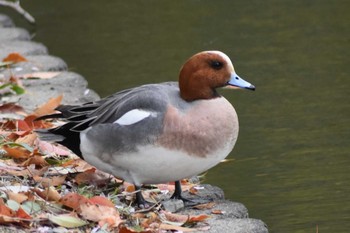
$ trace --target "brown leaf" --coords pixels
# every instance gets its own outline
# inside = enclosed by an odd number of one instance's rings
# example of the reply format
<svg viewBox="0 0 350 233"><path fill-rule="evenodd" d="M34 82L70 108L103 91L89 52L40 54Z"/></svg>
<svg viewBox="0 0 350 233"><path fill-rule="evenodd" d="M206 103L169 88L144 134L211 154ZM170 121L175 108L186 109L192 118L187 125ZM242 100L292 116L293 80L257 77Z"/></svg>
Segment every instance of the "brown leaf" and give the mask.
<svg viewBox="0 0 350 233"><path fill-rule="evenodd" d="M33 178L36 182L41 183L41 184L43 187L58 186L63 184L66 178L66 175L57 176L45 177L41 177L37 175L34 175Z"/></svg>
<svg viewBox="0 0 350 233"><path fill-rule="evenodd" d="M189 223L198 222L202 222L207 219L211 217L209 215L201 214L203 215L191 216L190 217L188 221Z"/></svg>
<svg viewBox="0 0 350 233"><path fill-rule="evenodd" d="M62 72L36 72L32 73L24 74L20 75L20 78L25 78L23 79L32 78L49 79L50 79L60 74Z"/></svg>
<svg viewBox="0 0 350 233"><path fill-rule="evenodd" d="M9 156L15 159L25 159L30 157L31 156L31 152L23 148L19 147L10 147L6 145L5 145L1 148L3 149L7 152L7 156Z"/></svg>
<svg viewBox="0 0 350 233"><path fill-rule="evenodd" d="M92 204L97 204L102 206L106 206L114 208L115 206L110 200L105 197L99 196L94 196L89 199L89 203Z"/></svg>
<svg viewBox="0 0 350 233"><path fill-rule="evenodd" d="M44 190L40 190L36 188L33 189L34 192L38 195L45 200L49 201L53 201L58 202L61 198L61 196L55 188L51 186L52 187L49 187Z"/></svg>
<svg viewBox="0 0 350 233"><path fill-rule="evenodd" d="M27 62L28 60L24 57L18 53L10 53L7 57L2 60L4 62L11 62L16 63L23 62Z"/></svg>
<svg viewBox="0 0 350 233"><path fill-rule="evenodd" d="M215 203L214 202L210 202L208 203L200 204L192 207L195 209L201 209L199 210L206 209L210 209L214 207L215 205Z"/></svg>
<svg viewBox="0 0 350 233"><path fill-rule="evenodd" d="M10 199L16 201L17 203L21 203L27 200L28 200L28 196L22 193L17 193L10 191L8 191L6 192L9 198Z"/></svg>
<svg viewBox="0 0 350 233"><path fill-rule="evenodd" d="M220 215L225 214L225 212L221 210L219 210L215 209L217 210L212 210L211 213L214 214L219 214Z"/></svg>
<svg viewBox="0 0 350 233"><path fill-rule="evenodd" d="M124 220L121 220L120 216L116 208L112 207L97 205L92 204L88 203L80 204L81 214L85 219L96 222L99 222L99 226L101 226L101 227L106 224L110 227L108 228L114 228L119 226L123 221Z"/></svg>
<svg viewBox="0 0 350 233"><path fill-rule="evenodd" d="M88 198L85 197L85 196L75 193L68 193L59 200L59 201L61 204L79 212L80 210L80 205L89 202Z"/></svg>
<svg viewBox="0 0 350 233"><path fill-rule="evenodd" d="M5 216L11 217L15 216L15 212L12 210L7 206L5 204L2 198L0 198L0 215Z"/></svg>
<svg viewBox="0 0 350 233"><path fill-rule="evenodd" d="M59 146L54 145L51 143L45 141L39 140L37 140L37 145L40 151L44 154L54 154L59 155L66 156L71 154L70 150L64 148Z"/></svg>
<svg viewBox="0 0 350 233"><path fill-rule="evenodd" d="M121 226L119 229L119 233L151 233L155 231L142 231L134 230L130 228L129 228L126 226Z"/></svg>
<svg viewBox="0 0 350 233"><path fill-rule="evenodd" d="M33 114L39 117L40 116L51 114L55 112L55 110L60 104L63 98L63 95L61 95L59 96L54 98L48 99L50 100L46 103L40 106L35 110Z"/></svg>
<svg viewBox="0 0 350 233"><path fill-rule="evenodd" d="M77 174L77 176L75 178L75 182L80 185L81 184L92 184L96 186L107 183L107 182L109 179L109 175L108 175L105 173L98 172L95 168L90 168L92 169L87 170L84 172Z"/></svg>
<svg viewBox="0 0 350 233"><path fill-rule="evenodd" d="M52 124L46 121L42 120L40 120L36 121L37 117L37 116L32 114L25 117L24 120L27 124L30 129L37 129L44 128L48 128L52 127Z"/></svg>
<svg viewBox="0 0 350 233"><path fill-rule="evenodd" d="M36 139L37 139L37 135L33 133L30 133L26 135L15 140L15 142L21 144L19 143L24 143L30 146L33 146Z"/></svg>
<svg viewBox="0 0 350 233"><path fill-rule="evenodd" d="M190 228L184 227L173 225L161 223L159 227L160 229L165 230L171 230L183 232L191 232L198 231L198 229L194 228Z"/></svg>
<svg viewBox="0 0 350 233"><path fill-rule="evenodd" d="M34 156L29 158L20 165L26 167L32 164L33 164L40 167L44 167L49 165L46 161L43 156L38 155L34 155Z"/></svg>
<svg viewBox="0 0 350 233"><path fill-rule="evenodd" d="M14 113L22 115L25 115L25 110L20 106L13 103L8 103L0 105L0 113Z"/></svg>
<svg viewBox="0 0 350 233"><path fill-rule="evenodd" d="M184 223L188 221L189 219L189 215L185 215L177 214L169 212L163 211L165 212L162 212L168 221L173 222Z"/></svg>
<svg viewBox="0 0 350 233"><path fill-rule="evenodd" d="M21 208L19 208L16 213L16 217L18 218L25 219L32 219L32 217Z"/></svg>

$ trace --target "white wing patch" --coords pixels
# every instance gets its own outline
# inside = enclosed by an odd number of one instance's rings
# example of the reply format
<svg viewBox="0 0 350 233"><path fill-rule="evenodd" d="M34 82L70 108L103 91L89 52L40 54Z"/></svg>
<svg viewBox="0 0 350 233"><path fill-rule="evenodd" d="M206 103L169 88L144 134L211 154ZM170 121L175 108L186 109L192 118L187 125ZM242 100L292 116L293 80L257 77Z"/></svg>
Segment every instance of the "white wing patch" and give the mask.
<svg viewBox="0 0 350 233"><path fill-rule="evenodd" d="M154 113L147 111L139 109L134 109L127 112L114 122L115 123L122 125L131 125L136 123L154 114Z"/></svg>

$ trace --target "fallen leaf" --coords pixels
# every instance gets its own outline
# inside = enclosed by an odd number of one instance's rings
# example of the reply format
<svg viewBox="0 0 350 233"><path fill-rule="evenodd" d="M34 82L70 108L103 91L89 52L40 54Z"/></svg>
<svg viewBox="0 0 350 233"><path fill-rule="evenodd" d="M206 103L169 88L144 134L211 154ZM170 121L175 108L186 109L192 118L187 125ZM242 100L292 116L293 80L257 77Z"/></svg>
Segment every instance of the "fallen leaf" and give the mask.
<svg viewBox="0 0 350 233"><path fill-rule="evenodd" d="M49 154L49 155L53 154L65 156L69 155L72 153L67 149L63 149L62 147L56 146L51 143L45 141L39 140L37 140L37 145L40 151L44 154Z"/></svg>
<svg viewBox="0 0 350 233"><path fill-rule="evenodd" d="M198 222L202 222L207 219L211 217L209 215L201 214L203 215L194 216L190 216L189 220L186 222L191 223Z"/></svg>
<svg viewBox="0 0 350 233"><path fill-rule="evenodd" d="M51 114L55 112L55 110L60 104L63 98L63 95L60 95L60 96L53 98L49 99L48 102L40 106L35 110L33 114L37 116L38 117L45 115Z"/></svg>
<svg viewBox="0 0 350 233"><path fill-rule="evenodd" d="M15 143L24 143L30 146L33 146L36 139L37 139L37 135L33 133L30 133L22 137L19 137L16 141L15 139Z"/></svg>
<svg viewBox="0 0 350 233"><path fill-rule="evenodd" d="M13 103L8 103L0 105L0 112L1 114L8 113L15 113L21 115L26 115L25 110L20 106Z"/></svg>
<svg viewBox="0 0 350 233"><path fill-rule="evenodd" d="M126 226L122 226L120 227L118 232L121 233L152 233L155 231L145 231L133 230L133 229Z"/></svg>
<svg viewBox="0 0 350 233"><path fill-rule="evenodd" d="M16 193L11 191L7 191L6 194L8 195L9 199L16 201L17 203L21 203L27 200L28 200L28 196L22 193Z"/></svg>
<svg viewBox="0 0 350 233"><path fill-rule="evenodd" d="M54 187L51 186L45 189L46 190L41 190L37 188L34 188L33 191L39 196L45 200L49 201L53 201L57 202L61 199L61 195L58 192Z"/></svg>
<svg viewBox="0 0 350 233"><path fill-rule="evenodd" d="M25 211L21 208L19 208L16 213L16 217L18 218L25 219L32 219L32 217Z"/></svg>
<svg viewBox="0 0 350 233"><path fill-rule="evenodd" d="M105 197L99 196L94 196L89 199L89 203L93 204L97 204L102 206L106 206L114 208L115 207L114 203L110 201L110 200Z"/></svg>
<svg viewBox="0 0 350 233"><path fill-rule="evenodd" d="M3 149L5 150L7 154L6 155L11 157L15 159L25 159L30 157L31 153L31 152L21 147L11 147L7 145L3 145L2 148Z"/></svg>
<svg viewBox="0 0 350 233"><path fill-rule="evenodd" d="M46 79L50 79L60 74L62 72L36 72L32 73L24 74L20 75L20 78L28 79L29 78L33 78Z"/></svg>
<svg viewBox="0 0 350 233"><path fill-rule="evenodd" d="M225 214L225 212L221 210L212 210L211 213L214 214L219 214L220 215Z"/></svg>
<svg viewBox="0 0 350 233"><path fill-rule="evenodd" d="M79 212L80 210L80 205L89 202L88 198L85 197L85 196L75 193L68 193L59 200L59 201L61 204Z"/></svg>
<svg viewBox="0 0 350 233"><path fill-rule="evenodd" d="M18 53L11 53L1 61L5 62L9 62L16 63L23 62L27 62L28 60L24 57Z"/></svg>
<svg viewBox="0 0 350 233"><path fill-rule="evenodd" d="M161 223L159 227L162 230L171 230L183 232L194 232L199 230L195 228L191 228L179 226L167 224Z"/></svg>
<svg viewBox="0 0 350 233"><path fill-rule="evenodd" d="M5 204L2 198L0 198L0 215L11 217L15 216L15 212L7 206Z"/></svg>
<svg viewBox="0 0 350 233"><path fill-rule="evenodd" d="M208 203L200 204L192 207L195 209L197 209L201 210L206 209L210 209L214 207L215 205L215 203L214 202L210 202Z"/></svg>
<svg viewBox="0 0 350 233"><path fill-rule="evenodd" d="M162 211L162 216L166 217L161 221L168 223L166 224L176 225L180 226L187 222L189 219L189 215L184 215L172 213L170 212Z"/></svg>
<svg viewBox="0 0 350 233"><path fill-rule="evenodd" d="M41 184L43 187L58 186L63 184L66 178L66 175L57 176L45 177L41 177L37 175L34 175L33 178L36 182L41 183Z"/></svg>
<svg viewBox="0 0 350 233"><path fill-rule="evenodd" d="M49 215L48 219L52 222L60 226L68 228L74 228L83 226L89 223L77 217L72 216L64 214L60 214L62 215Z"/></svg>
<svg viewBox="0 0 350 233"><path fill-rule="evenodd" d="M26 122L26 123L30 129L36 129L45 128L49 128L53 125L51 123L43 120L36 120L37 118L37 116L33 114L26 116L23 121Z"/></svg>
<svg viewBox="0 0 350 233"><path fill-rule="evenodd" d="M21 208L28 214L30 215L34 215L40 212L41 210L41 208L39 204L34 201L27 201L21 204Z"/></svg>
<svg viewBox="0 0 350 233"><path fill-rule="evenodd" d="M40 167L44 167L49 165L46 161L43 156L38 155L34 155L34 156L29 158L20 165L26 167L32 164L33 164Z"/></svg>
<svg viewBox="0 0 350 233"><path fill-rule="evenodd" d="M118 227L123 221L124 220L121 220L120 216L116 208L112 207L90 204L91 203L87 203L80 205L81 213L81 214L85 219L96 222L99 222L99 226L102 226L107 223L110 228Z"/></svg>
<svg viewBox="0 0 350 233"><path fill-rule="evenodd" d="M81 184L92 184L96 186L103 185L101 184L106 184L109 179L110 175L103 173L98 172L95 168L91 168L91 169L85 171L78 174L77 175L74 180L75 180L76 183L80 185Z"/></svg>

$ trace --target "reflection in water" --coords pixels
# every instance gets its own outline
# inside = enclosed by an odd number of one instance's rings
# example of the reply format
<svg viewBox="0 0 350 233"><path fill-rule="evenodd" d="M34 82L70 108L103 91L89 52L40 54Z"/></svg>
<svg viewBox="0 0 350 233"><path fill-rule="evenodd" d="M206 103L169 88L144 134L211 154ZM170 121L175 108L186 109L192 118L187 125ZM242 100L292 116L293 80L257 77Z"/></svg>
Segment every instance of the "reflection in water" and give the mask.
<svg viewBox="0 0 350 233"><path fill-rule="evenodd" d="M241 131L236 147L230 156L235 161L219 165L208 173L207 181L224 188L227 197L244 203L250 211L250 216L263 219L268 225L271 232L316 232L317 225L320 232L346 232L350 226L350 189L347 183L350 177L349 140L349 71L349 1L277 1L273 0L263 1L155 1L133 2L61 1L34 0L23 5L37 18L38 24L36 40L44 42L53 54L64 58L72 70L82 74L88 79L90 86L104 96L124 88L145 83L176 80L181 64L191 55L199 51L213 49L222 50L231 57L239 74L256 85L257 91L253 93L242 91L221 91L235 106L240 119Z"/></svg>

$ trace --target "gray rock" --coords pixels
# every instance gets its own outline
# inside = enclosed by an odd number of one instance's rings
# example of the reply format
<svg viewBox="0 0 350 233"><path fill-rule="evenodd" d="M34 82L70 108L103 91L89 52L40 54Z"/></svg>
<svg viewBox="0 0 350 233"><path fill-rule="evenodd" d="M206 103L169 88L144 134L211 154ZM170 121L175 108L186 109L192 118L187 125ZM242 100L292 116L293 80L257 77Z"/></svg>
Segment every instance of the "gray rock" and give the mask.
<svg viewBox="0 0 350 233"><path fill-rule="evenodd" d="M27 30L20 28L0 28L0 41L2 41L9 40L7 41L14 40L29 40L31 39L30 35Z"/></svg>
<svg viewBox="0 0 350 233"><path fill-rule="evenodd" d="M21 77L21 75L27 74L31 74L36 72L51 71L66 71L68 68L66 63L60 58L48 55L30 55L24 57L29 61L25 62L21 62L11 65L10 69L6 67L0 68L0 78L9 78L10 76Z"/></svg>
<svg viewBox="0 0 350 233"><path fill-rule="evenodd" d="M13 53L18 53L24 56L33 55L38 55L47 54L48 52L47 48L42 44L40 43L28 41L0 41L0 60L1 60L8 56L8 54Z"/></svg>
<svg viewBox="0 0 350 233"><path fill-rule="evenodd" d="M164 210L174 213L179 211L182 210L185 206L184 207L184 202L181 200L172 199L168 199L168 200L162 202L162 207L163 205Z"/></svg>
<svg viewBox="0 0 350 233"><path fill-rule="evenodd" d="M195 195L191 194L188 192L184 192L183 195L186 198L191 199L196 198L208 200L220 200L224 199L224 194L223 190L218 187L210 185L211 184L202 184L199 186L203 188L201 189L196 190L198 191Z"/></svg>
<svg viewBox="0 0 350 233"><path fill-rule="evenodd" d="M264 222L260 220L247 218L245 219L214 219L216 218L209 220L208 222L210 226L210 230L205 232L212 233L268 233L268 231L267 227Z"/></svg>
<svg viewBox="0 0 350 233"><path fill-rule="evenodd" d="M13 27L14 25L13 20L12 22L11 18L6 15L2 14L0 14L0 28L3 27Z"/></svg>
<svg viewBox="0 0 350 233"><path fill-rule="evenodd" d="M14 102L24 107L27 112L32 112L36 107L41 105L47 102L49 98L56 97L63 94L63 104L76 104L98 100L99 96L93 91L87 88L87 81L80 75L76 73L70 72L63 72L53 78L49 79L35 79L23 80L23 84L26 91L24 95L15 95L2 99L3 101L8 102Z"/></svg>

